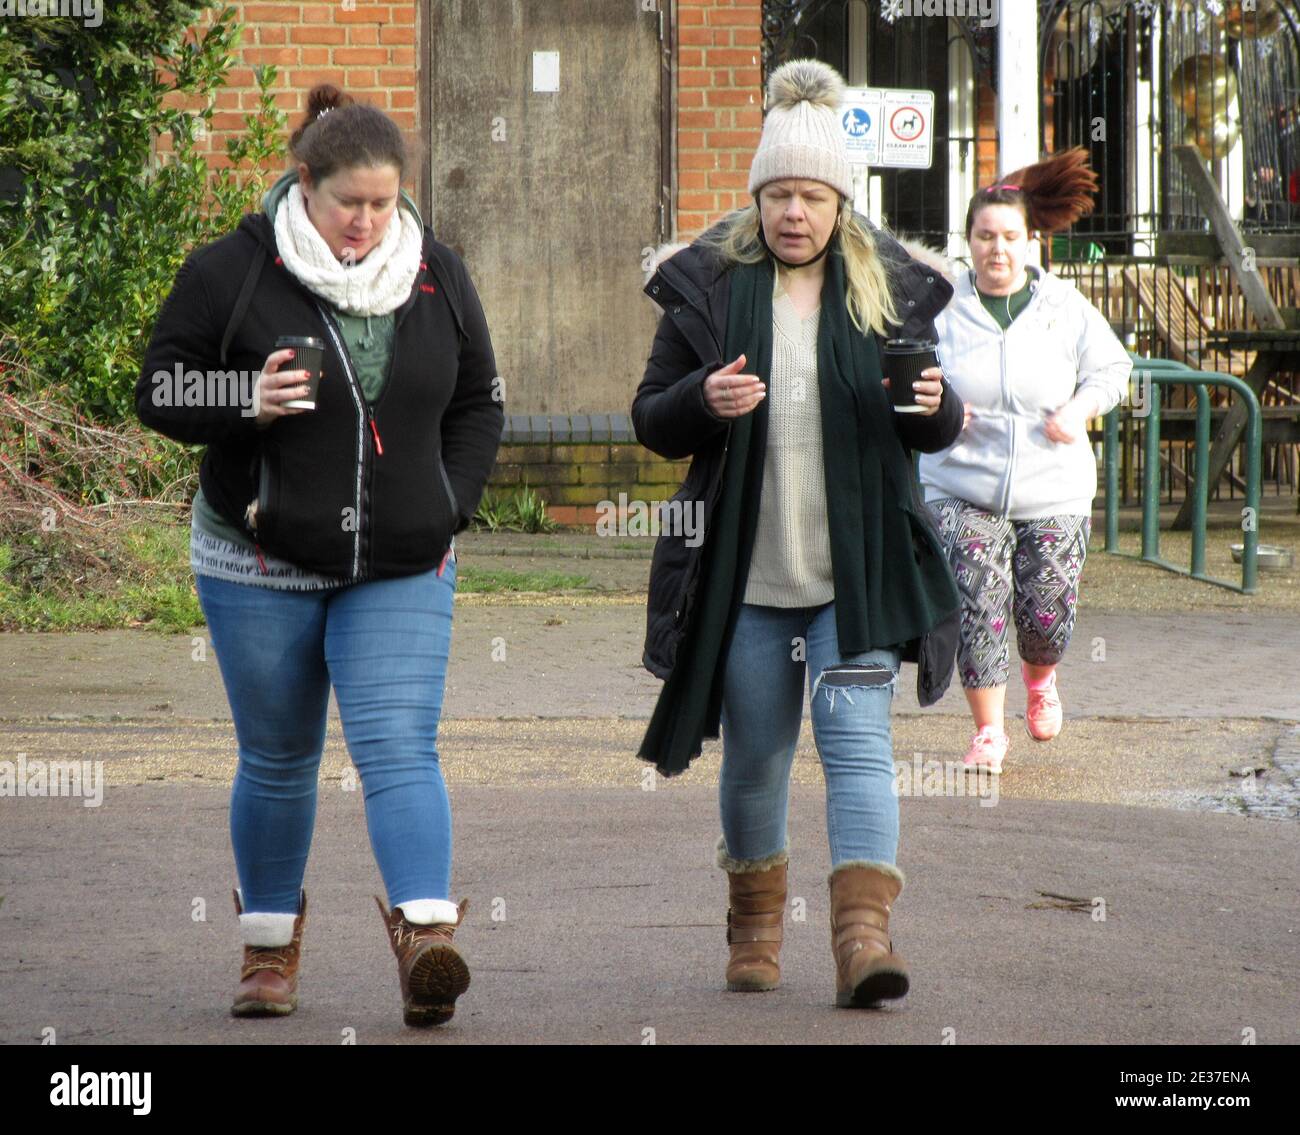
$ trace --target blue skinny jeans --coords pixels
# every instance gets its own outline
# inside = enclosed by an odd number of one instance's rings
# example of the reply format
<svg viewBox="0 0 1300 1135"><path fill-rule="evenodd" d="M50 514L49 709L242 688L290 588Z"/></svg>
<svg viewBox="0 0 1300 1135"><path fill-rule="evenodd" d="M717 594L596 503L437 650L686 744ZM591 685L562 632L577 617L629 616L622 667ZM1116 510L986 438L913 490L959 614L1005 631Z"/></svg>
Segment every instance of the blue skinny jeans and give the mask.
<svg viewBox="0 0 1300 1135"><path fill-rule="evenodd" d="M899 834L899 804L895 790L890 709L900 662L898 650L886 649L844 656L839 651L833 602L813 608L780 608L743 604L726 661L722 718L723 761L720 777L720 812L726 851L736 859L762 859L786 849L789 778L802 720L805 670L810 693L813 735L826 779L827 827L833 868L852 859L894 864Z"/></svg>
<svg viewBox="0 0 1300 1135"><path fill-rule="evenodd" d="M196 575L197 589L232 711L240 754L231 797L230 831L246 912L297 913L316 812L319 767L325 738L329 690L333 684L347 745L361 782L371 843L391 906L416 899L448 899L452 836L450 806L436 744L449 653L456 574L454 552L441 570L311 592L291 592Z"/></svg>

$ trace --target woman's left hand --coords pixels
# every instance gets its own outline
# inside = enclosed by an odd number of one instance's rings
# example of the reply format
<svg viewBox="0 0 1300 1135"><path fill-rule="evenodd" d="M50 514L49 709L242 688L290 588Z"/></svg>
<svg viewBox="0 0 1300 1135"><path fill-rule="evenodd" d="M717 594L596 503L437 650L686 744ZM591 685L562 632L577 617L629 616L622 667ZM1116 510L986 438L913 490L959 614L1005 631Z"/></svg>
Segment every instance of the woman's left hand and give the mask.
<svg viewBox="0 0 1300 1135"><path fill-rule="evenodd" d="M931 367L921 372L921 378L913 383L915 404L926 408L919 412L924 416L929 416L938 412L942 397L942 370L937 367ZM891 381L885 377L882 384L888 389Z"/></svg>
<svg viewBox="0 0 1300 1135"><path fill-rule="evenodd" d="M1072 400L1046 417L1044 428L1047 438L1053 442L1063 444L1072 444L1078 437L1086 435L1087 425L1089 417L1084 409Z"/></svg>

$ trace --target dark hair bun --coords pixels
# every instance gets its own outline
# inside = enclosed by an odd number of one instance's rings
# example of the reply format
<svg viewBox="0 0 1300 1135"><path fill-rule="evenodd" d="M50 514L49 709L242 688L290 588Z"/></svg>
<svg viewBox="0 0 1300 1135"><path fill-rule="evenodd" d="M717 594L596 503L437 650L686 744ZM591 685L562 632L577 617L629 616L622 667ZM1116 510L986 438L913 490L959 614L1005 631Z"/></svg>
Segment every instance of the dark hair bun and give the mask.
<svg viewBox="0 0 1300 1135"><path fill-rule="evenodd" d="M333 84L323 83L315 86L308 92L306 112L300 124L290 137L289 152L295 162L307 165L313 182L319 183L340 168L395 166L401 176L406 172L408 157L407 146L399 128L382 110L367 103L359 101Z"/></svg>
<svg viewBox="0 0 1300 1135"><path fill-rule="evenodd" d="M336 108L353 104L355 100L337 87L328 83L323 83L316 86L309 92L307 110L306 121L312 121L320 115L323 110Z"/></svg>
<svg viewBox="0 0 1300 1135"><path fill-rule="evenodd" d="M308 94L307 107L303 120L290 137L290 149L296 148L306 130L326 111L354 105L356 100L333 84L323 83L312 88Z"/></svg>

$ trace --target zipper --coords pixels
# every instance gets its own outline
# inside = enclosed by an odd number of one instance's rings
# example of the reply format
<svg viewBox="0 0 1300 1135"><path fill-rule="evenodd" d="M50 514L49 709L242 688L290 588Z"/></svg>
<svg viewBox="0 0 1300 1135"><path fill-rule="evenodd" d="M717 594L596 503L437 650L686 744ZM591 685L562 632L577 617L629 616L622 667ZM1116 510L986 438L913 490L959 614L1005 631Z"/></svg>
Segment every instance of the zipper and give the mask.
<svg viewBox="0 0 1300 1135"><path fill-rule="evenodd" d="M1009 512L1010 500L1014 473L1016 450L1016 415L1012 407L1007 369L1007 351L1006 330L1002 334L1002 379L1004 395L1007 401L1008 411L1007 417L1009 428L1008 457L1005 476L1005 481L1001 511L1005 515Z"/></svg>
<svg viewBox="0 0 1300 1135"><path fill-rule="evenodd" d="M1008 328L999 328L1001 335L1001 379L1003 394L1007 407L1008 426L1008 457L1001 494L1001 510L1004 515L1009 512L1017 449L1016 413L1012 401L1007 370L1007 340L1010 324L1018 321L1023 323L1031 308L1038 304L1042 290L1042 278L1031 274L1030 278L1032 286L1030 301L1015 320L1010 320L1009 296L1007 303L1009 322ZM984 308L974 284L974 272L970 271L970 277L976 300L983 315L991 322L997 323Z"/></svg>
<svg viewBox="0 0 1300 1135"><path fill-rule="evenodd" d="M439 469L444 489L447 495L452 515L453 532L459 521L459 510L457 500L443 461L440 453L438 460Z"/></svg>
<svg viewBox="0 0 1300 1135"><path fill-rule="evenodd" d="M385 377L383 391L387 391L392 381L397 354L398 329L405 314L404 309L394 322L393 340L389 363ZM382 441L372 407L363 399L367 417L367 423L373 439L376 458L382 457L384 452ZM369 575L374 576L374 540L367 538L365 542L367 571ZM371 489L373 466L366 478L365 497L368 512L373 507Z"/></svg>
<svg viewBox="0 0 1300 1135"><path fill-rule="evenodd" d="M363 515L362 500L369 478L369 444L367 440L367 424L373 431L377 441L378 435L369 406L366 402L353 369L350 357L332 319L324 308L317 304L328 335L343 365L348 384L358 415L358 425L356 450L357 472L354 487L354 501L356 513L356 525L353 536L352 578L360 577L362 530L368 519L368 513Z"/></svg>
<svg viewBox="0 0 1300 1135"><path fill-rule="evenodd" d="M355 489L357 524L354 539L352 576L359 576L364 542L366 573L374 575L374 547L368 531L369 512L372 506L371 489L373 478L373 464L368 459L368 451L372 446L376 458L383 456L383 445L372 408L366 400L354 371L352 361L344 343L327 311L317 302L317 307L332 342L343 364L352 397L358 412L359 428L357 446L358 473ZM393 343L383 389L387 391L395 370L400 326L412 308L419 293L415 292L400 308L394 321ZM421 269L428 271L428 265L422 260Z"/></svg>
<svg viewBox="0 0 1300 1135"><path fill-rule="evenodd" d="M286 274L295 286L315 304L329 337L342 361L352 397L358 412L358 429L356 453L358 468L354 494L357 522L353 544L353 577L359 573L364 523L362 505L364 495L367 507L364 519L368 519L370 468L367 453L366 433L370 432L376 456L383 455L382 441L371 408L365 399L353 369L350 356L332 320L317 296L286 269ZM414 291L397 313L394 325L393 348L385 381L385 390L391 381L396 359L398 334L401 324L414 305L419 293ZM432 273L446 291L446 284L430 268L422 256L416 285L424 273ZM367 539L367 569L373 572L373 548ZM448 303L462 336L460 319L454 304ZM279 267L283 263L277 255L276 263Z"/></svg>

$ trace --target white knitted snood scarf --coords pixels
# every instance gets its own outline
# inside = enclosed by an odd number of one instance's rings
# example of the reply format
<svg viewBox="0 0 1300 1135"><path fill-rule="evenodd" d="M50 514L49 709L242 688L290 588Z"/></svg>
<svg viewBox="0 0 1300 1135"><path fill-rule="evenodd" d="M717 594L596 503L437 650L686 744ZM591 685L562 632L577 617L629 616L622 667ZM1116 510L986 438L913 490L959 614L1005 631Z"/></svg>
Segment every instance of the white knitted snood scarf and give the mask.
<svg viewBox="0 0 1300 1135"><path fill-rule="evenodd" d="M276 246L285 265L302 284L337 308L358 315L383 315L395 310L407 299L420 266L423 238L421 227L400 201L380 243L361 260L349 267L336 258L308 215L300 185L292 185L275 215Z"/></svg>

